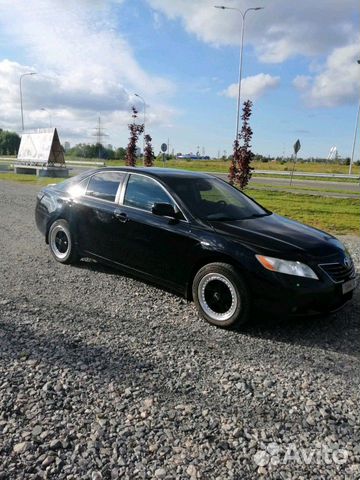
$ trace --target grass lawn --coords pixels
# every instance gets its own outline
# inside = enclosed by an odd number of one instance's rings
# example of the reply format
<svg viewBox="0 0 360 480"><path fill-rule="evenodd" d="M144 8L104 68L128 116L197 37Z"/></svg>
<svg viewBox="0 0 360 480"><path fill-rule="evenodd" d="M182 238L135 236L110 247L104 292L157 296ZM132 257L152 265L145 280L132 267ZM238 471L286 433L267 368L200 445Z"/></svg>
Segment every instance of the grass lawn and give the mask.
<svg viewBox="0 0 360 480"><path fill-rule="evenodd" d="M175 168L198 171L208 171L222 173L227 173L229 169L230 161L214 160L205 161L197 160L170 160L165 163L168 168ZM297 162L295 167L295 171L311 173L333 173L348 174L349 166L337 164L331 162L315 163L301 163ZM281 171L292 171L292 163L281 164L280 162L255 162L251 165L256 169L260 170ZM65 161L71 163L71 160L88 162L99 162L98 158L85 158L65 156ZM124 161L114 160L106 161L107 166L117 166L124 165ZM353 174L360 174L360 166L354 164L352 170ZM161 158L155 160L155 166L160 167L164 165ZM5 156L5 158L12 158L15 160L16 157ZM0 162L2 158L0 155Z"/></svg>
<svg viewBox="0 0 360 480"><path fill-rule="evenodd" d="M166 168L176 168L194 171L201 171L221 173L228 173L229 169L230 161L220 161L216 160L208 161L200 161L172 160L166 162ZM327 163L297 163L294 170L309 173L333 173L348 174L349 166ZM277 162L269 162L265 163L261 162L253 162L252 164L253 168L258 170L283 171L292 171L292 164L281 164ZM114 160L106 162L108 166L124 165L124 162ZM360 174L360 167L355 165L354 165L352 170L353 174ZM155 166L162 167L164 163L160 160L155 160Z"/></svg>
<svg viewBox="0 0 360 480"><path fill-rule="evenodd" d="M358 199L342 199L291 193L273 190L259 190L252 188L247 188L246 193L272 211L279 214L307 224L333 233L344 234L359 234L360 208L360 203ZM11 173L0 173L0 180L14 181L20 183L38 185L40 188L50 183L58 183L64 180L58 178L36 177L32 175L22 175Z"/></svg>
<svg viewBox="0 0 360 480"><path fill-rule="evenodd" d="M352 183L356 183L360 181L355 179L349 178L345 178L323 177L318 177L312 176L311 175L310 171L309 174L310 176L299 176L297 175L293 177L294 181L299 180L309 180L311 181L315 180L318 182L323 182ZM259 177L264 179L269 178L279 178L288 179L289 182L290 180L290 176L285 176L281 174L277 174L275 171L274 173L268 174L261 174L257 173L253 174L254 177L259 178Z"/></svg>
<svg viewBox="0 0 360 480"><path fill-rule="evenodd" d="M250 183L250 188L254 189L264 188L268 189L277 190L287 191L290 193L295 190L298 191L302 191L306 194L308 191L315 192L320 195L326 195L327 192L333 193L344 194L354 194L359 195L360 191L355 185L353 190L349 190L341 189L341 186L335 189L332 188L327 190L326 185L317 189L316 187L300 185L292 185L294 186L286 185L279 185L271 187L268 183L259 183L257 182L252 185Z"/></svg>
<svg viewBox="0 0 360 480"><path fill-rule="evenodd" d="M249 188L244 191L261 204L270 210L276 213L315 227L337 234L359 234L360 220L360 203L358 199L344 199L316 196L312 196L304 194L295 194L286 192L271 190L258 190Z"/></svg>
<svg viewBox="0 0 360 480"><path fill-rule="evenodd" d="M28 174L24 174L6 173L0 172L0 180L13 181L17 183L22 183L42 186L45 186L51 183L59 183L66 179L62 178L38 177L37 176Z"/></svg>

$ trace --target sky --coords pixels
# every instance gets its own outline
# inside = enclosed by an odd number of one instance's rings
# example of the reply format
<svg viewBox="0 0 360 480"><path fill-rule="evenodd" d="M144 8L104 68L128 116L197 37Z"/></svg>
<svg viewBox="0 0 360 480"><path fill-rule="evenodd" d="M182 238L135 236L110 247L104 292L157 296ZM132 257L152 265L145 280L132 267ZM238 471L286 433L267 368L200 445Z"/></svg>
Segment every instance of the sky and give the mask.
<svg viewBox="0 0 360 480"><path fill-rule="evenodd" d="M351 156L360 91L360 65L359 4L357 0L213 0L50 0L0 0L0 128L21 132L19 81L22 74L34 71L36 75L22 77L25 130L57 126L62 143L95 143L97 122L100 116L104 134L103 143L126 147L129 135L127 126L131 119L131 108L133 104L139 111L139 120L143 118L145 101L145 129L153 138L155 153L165 141L175 153L199 152L213 157L231 153L235 134L239 60L242 19L240 11L213 8L217 3L243 11L252 7L265 7L258 11L249 11L245 18L242 89L241 101L253 100L253 110L250 122L253 132L252 149L255 153L274 156L291 155L294 142L300 138L302 157L327 157L331 147L336 146L341 157ZM354 159L360 158L360 134Z"/></svg>

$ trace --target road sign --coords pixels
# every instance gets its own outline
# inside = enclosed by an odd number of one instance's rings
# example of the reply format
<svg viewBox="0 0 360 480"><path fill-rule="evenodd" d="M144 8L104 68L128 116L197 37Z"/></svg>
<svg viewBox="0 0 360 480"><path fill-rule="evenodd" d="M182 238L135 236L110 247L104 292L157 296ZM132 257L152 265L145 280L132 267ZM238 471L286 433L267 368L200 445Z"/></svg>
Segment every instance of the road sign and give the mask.
<svg viewBox="0 0 360 480"><path fill-rule="evenodd" d="M167 145L166 143L162 143L161 147L161 151L164 152L168 151L167 150Z"/></svg>
<svg viewBox="0 0 360 480"><path fill-rule="evenodd" d="M301 147L300 141L299 139L295 142L294 147L294 151L295 155L297 154Z"/></svg>
<svg viewBox="0 0 360 480"><path fill-rule="evenodd" d="M293 163L293 167L291 172L290 183L290 187L292 184L294 171L295 169L295 163L297 159L297 154L301 147L300 141L298 138L293 147L294 149Z"/></svg>

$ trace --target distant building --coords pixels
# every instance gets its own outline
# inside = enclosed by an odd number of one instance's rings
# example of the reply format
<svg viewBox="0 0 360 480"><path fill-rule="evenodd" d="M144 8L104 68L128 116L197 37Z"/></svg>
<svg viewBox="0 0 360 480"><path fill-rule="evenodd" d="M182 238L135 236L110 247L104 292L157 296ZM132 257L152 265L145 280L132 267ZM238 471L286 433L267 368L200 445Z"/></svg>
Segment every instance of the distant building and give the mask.
<svg viewBox="0 0 360 480"><path fill-rule="evenodd" d="M108 144L106 148L110 150L113 150L113 145L112 144Z"/></svg>
<svg viewBox="0 0 360 480"><path fill-rule="evenodd" d="M208 160L211 158L208 156L202 156L198 154L198 152L195 154L191 153L187 154L179 154L175 157L178 159L195 160Z"/></svg>
<svg viewBox="0 0 360 480"><path fill-rule="evenodd" d="M338 160L339 156L338 151L336 146L332 146L330 149L327 159L328 160Z"/></svg>
<svg viewBox="0 0 360 480"><path fill-rule="evenodd" d="M65 140L64 147L65 152L69 151L71 147L70 142L66 141Z"/></svg>

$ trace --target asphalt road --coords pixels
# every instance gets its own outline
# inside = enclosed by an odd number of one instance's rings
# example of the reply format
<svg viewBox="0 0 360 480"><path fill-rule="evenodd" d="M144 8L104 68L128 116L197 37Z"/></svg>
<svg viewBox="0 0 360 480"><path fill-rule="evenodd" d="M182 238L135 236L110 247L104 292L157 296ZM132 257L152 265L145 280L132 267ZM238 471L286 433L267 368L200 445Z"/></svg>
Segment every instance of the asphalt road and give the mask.
<svg viewBox="0 0 360 480"><path fill-rule="evenodd" d="M343 196L356 198L360 196L360 187L358 183L349 182L317 180L299 180L295 178L293 179L292 186L290 186L290 178L271 177L270 175L258 177L254 175L250 181L250 186L266 186L280 188L298 190L304 189L310 192L323 194L325 192L330 194L332 193L338 196ZM228 176L225 174L216 174L217 176L226 180ZM340 195L339 191L343 192Z"/></svg>
<svg viewBox="0 0 360 480"><path fill-rule="evenodd" d="M295 178L292 183L292 187L289 186L290 180L289 178L283 178L266 176L257 177L253 176L249 185L258 188L269 188L284 189L288 190L290 187L294 191L299 191L303 189L304 193L315 194L324 194L340 198L360 198L360 187L358 183L337 181L315 180L300 180ZM89 169L89 167L73 166L71 167L71 174L75 175ZM217 173L212 173L215 175L225 180L228 178L227 174Z"/></svg>
<svg viewBox="0 0 360 480"><path fill-rule="evenodd" d="M323 195L339 198L360 198L360 187L359 183L354 182L318 180L314 179L308 180L294 178L291 187L290 185L290 177L272 177L269 175L263 176L253 176L250 182L250 186L261 189L269 189L269 188L289 191L290 188L295 193L304 193L316 195L320 194ZM71 175L76 175L92 168L88 166L73 166L69 165L71 171ZM217 173L212 173L220 178L227 180L227 174ZM6 166L8 165L0 164L0 170Z"/></svg>

